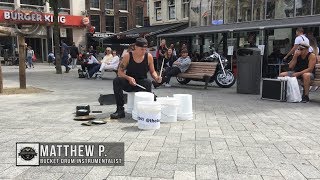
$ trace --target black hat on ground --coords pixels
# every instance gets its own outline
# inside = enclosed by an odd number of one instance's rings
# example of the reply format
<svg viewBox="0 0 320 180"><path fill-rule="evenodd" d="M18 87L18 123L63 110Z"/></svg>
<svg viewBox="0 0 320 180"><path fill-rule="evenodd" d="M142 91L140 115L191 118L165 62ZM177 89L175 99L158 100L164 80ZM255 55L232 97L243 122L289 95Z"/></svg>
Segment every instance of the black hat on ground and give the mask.
<svg viewBox="0 0 320 180"><path fill-rule="evenodd" d="M141 47L148 47L148 41L144 38L140 38L142 37L138 38L137 37L135 44L136 46Z"/></svg>

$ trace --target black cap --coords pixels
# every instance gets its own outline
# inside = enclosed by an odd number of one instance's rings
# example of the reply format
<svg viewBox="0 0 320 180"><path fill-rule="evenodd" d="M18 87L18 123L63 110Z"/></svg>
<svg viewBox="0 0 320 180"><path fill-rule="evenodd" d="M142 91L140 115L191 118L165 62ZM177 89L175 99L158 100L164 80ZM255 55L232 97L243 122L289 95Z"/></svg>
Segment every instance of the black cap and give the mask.
<svg viewBox="0 0 320 180"><path fill-rule="evenodd" d="M142 37L138 38L137 37L135 44L136 46L141 47L148 47L148 41L144 38L140 38Z"/></svg>

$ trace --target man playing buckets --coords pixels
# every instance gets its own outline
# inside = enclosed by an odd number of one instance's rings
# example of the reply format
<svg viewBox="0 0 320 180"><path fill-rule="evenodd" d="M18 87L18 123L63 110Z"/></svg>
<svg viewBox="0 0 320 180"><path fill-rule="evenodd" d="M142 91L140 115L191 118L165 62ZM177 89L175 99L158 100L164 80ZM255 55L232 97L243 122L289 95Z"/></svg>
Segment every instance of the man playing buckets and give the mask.
<svg viewBox="0 0 320 180"><path fill-rule="evenodd" d="M154 68L153 58L151 54L146 52L146 48L148 47L148 41L144 38L137 38L135 43L135 47L133 51L128 53L125 53L121 62L118 69L118 76L113 81L113 88L117 106L116 112L110 115L111 119L125 118L123 90L127 92L134 92L146 90L145 91L151 92L151 87L152 85L151 80L147 79L147 74L150 70L150 74L155 81L159 83L162 81L162 77L158 76Z"/></svg>

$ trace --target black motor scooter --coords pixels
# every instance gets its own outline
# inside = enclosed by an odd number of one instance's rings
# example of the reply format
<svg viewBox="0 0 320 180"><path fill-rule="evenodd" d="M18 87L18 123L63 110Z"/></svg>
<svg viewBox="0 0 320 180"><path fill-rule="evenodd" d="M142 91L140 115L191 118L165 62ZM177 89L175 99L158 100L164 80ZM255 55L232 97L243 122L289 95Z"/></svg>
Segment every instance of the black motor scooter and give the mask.
<svg viewBox="0 0 320 180"><path fill-rule="evenodd" d="M209 83L211 83L215 81L218 86L223 88L227 88L232 87L236 80L231 70L231 61L228 61L228 59L220 55L213 49L213 53L209 56L204 58L201 62L218 62L214 75L210 77ZM185 78L177 77L177 81L181 84L186 84L190 82L191 80L196 81L203 81L204 83L204 79L202 80L197 79Z"/></svg>

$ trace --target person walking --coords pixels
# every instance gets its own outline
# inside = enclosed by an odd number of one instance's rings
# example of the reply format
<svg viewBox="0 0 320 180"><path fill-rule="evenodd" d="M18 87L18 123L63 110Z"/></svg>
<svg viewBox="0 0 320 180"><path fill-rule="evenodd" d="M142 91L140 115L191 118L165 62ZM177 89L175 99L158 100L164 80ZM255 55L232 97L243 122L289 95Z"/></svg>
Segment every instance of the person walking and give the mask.
<svg viewBox="0 0 320 180"><path fill-rule="evenodd" d="M71 68L68 67L69 50L69 48L67 44L62 40L61 41L61 53L62 51L61 65L65 66L66 70L65 72L68 73Z"/></svg>
<svg viewBox="0 0 320 180"><path fill-rule="evenodd" d="M27 49L27 64L30 69L32 65L33 69L34 67L32 59L34 56L34 52L31 47L32 46L28 46Z"/></svg>
<svg viewBox="0 0 320 180"><path fill-rule="evenodd" d="M71 65L72 65L72 69L76 68L77 66L77 60L79 56L79 52L78 47L77 48L74 41L70 49L70 55L72 60Z"/></svg>

